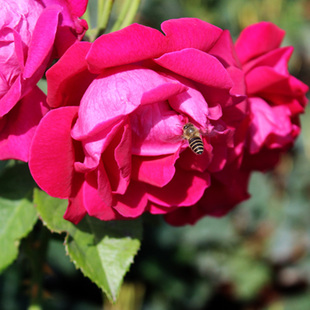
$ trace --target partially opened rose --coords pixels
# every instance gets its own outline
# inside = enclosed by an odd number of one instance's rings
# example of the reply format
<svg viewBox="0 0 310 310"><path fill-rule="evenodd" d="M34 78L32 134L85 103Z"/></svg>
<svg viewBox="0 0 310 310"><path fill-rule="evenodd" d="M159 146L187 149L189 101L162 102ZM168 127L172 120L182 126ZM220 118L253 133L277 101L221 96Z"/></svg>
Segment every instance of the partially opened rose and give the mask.
<svg viewBox="0 0 310 310"><path fill-rule="evenodd" d="M245 77L249 108L248 123L238 128L244 143L246 140L246 153L239 157L242 161L225 166L221 171L212 174L211 185L205 192L202 198L191 208L180 208L164 216L168 222L174 225L192 224L205 215L218 216L224 215L236 205L249 197L248 191L248 180L252 170L265 170L273 168L277 162L281 154L291 147L300 130L299 119L299 114L303 112L307 101L305 95L308 89L306 85L289 74L287 66L292 51L292 47L279 48L285 32L270 22L262 22L246 28L241 34L236 43L236 49L241 62Z"/></svg>
<svg viewBox="0 0 310 310"><path fill-rule="evenodd" d="M237 167L242 157L247 108L245 97L243 74L239 67L229 33L200 20L187 18L167 21L162 24L164 34L154 29L135 24L116 32L102 36L93 43L83 42L74 44L47 73L48 89L48 104L54 109L47 113L38 126L32 145L29 164L32 175L40 187L52 196L69 199L69 205L64 218L76 223L86 214L105 220L137 217L146 211L156 214L168 213L181 207L189 207L199 201L210 184L210 175L222 171L227 165ZM182 137L184 124L193 123L205 146L203 154L197 155L190 149L188 141Z"/></svg>
<svg viewBox="0 0 310 310"><path fill-rule="evenodd" d="M279 47L286 32L269 22L262 22L248 27L242 31L236 43L236 49L244 71L252 121L250 126L246 144L247 148L244 165L246 169L251 169L266 170L272 168L278 160L280 155L292 146L300 131L299 115L304 112L304 109L307 102L305 95L308 90L306 85L291 75L288 70L288 62L293 51L293 47Z"/></svg>
<svg viewBox="0 0 310 310"><path fill-rule="evenodd" d="M44 0L40 1L30 0L25 1L11 0L1 0L0 21L0 141L0 159L16 159L27 161L31 140L36 126L48 109L46 105L46 97L36 85L44 73L53 58L58 57L72 44L83 35L87 27L86 22L78 19L84 12L87 4L87 0L80 1Z"/></svg>

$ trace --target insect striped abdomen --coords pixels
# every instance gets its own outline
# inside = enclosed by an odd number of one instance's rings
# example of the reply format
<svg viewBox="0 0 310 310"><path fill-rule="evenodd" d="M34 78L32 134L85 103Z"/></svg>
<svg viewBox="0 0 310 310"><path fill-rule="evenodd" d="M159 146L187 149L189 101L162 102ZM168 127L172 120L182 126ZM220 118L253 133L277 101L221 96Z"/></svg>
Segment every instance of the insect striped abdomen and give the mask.
<svg viewBox="0 0 310 310"><path fill-rule="evenodd" d="M204 150L204 146L201 138L196 136L194 137L189 139L188 142L190 147L194 153L199 155L203 153Z"/></svg>

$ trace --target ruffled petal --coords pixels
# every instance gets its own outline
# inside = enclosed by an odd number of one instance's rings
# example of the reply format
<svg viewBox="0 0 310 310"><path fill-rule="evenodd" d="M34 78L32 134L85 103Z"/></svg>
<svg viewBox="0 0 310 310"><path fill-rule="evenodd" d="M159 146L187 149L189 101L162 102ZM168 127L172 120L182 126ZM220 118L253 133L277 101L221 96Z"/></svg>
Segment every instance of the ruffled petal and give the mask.
<svg viewBox="0 0 310 310"><path fill-rule="evenodd" d="M113 194L124 194L126 191L130 181L131 173L131 152L132 144L131 131L129 125L125 123L123 131L119 131L117 136L113 138L109 146L105 151L102 156L102 160L108 175L112 190Z"/></svg>
<svg viewBox="0 0 310 310"><path fill-rule="evenodd" d="M250 26L244 29L239 36L235 44L236 50L239 58L242 64L247 62L254 58L262 55L279 47L285 35L285 31L284 31L272 23L270 22L261 22Z"/></svg>
<svg viewBox="0 0 310 310"><path fill-rule="evenodd" d="M169 183L173 177L175 173L175 163L178 156L177 154L166 156L158 156L154 157L146 156L145 157L141 156L132 156L132 179L152 185L158 187L162 187Z"/></svg>
<svg viewBox="0 0 310 310"><path fill-rule="evenodd" d="M141 215L145 210L148 202L146 193L145 192L145 187L139 182L131 181L129 185L125 194L123 195L115 195L115 201L114 209L120 214L126 218L135 218Z"/></svg>
<svg viewBox="0 0 310 310"><path fill-rule="evenodd" d="M290 134L292 130L292 124L290 120L290 113L289 109L285 106L276 106L272 107L266 102L260 98L250 98L251 109L253 117L252 121L250 125L250 130L248 144L249 149L252 154L257 152L264 146L262 145L267 145L272 148L282 147L284 145L292 141Z"/></svg>
<svg viewBox="0 0 310 310"><path fill-rule="evenodd" d="M78 42L71 46L55 65L52 66L46 73L48 89L48 95L47 102L52 107L56 107L68 105L78 105L82 96L90 83L96 76L87 71L87 65L85 61L85 57L90 47L91 43L87 42Z"/></svg>
<svg viewBox="0 0 310 310"><path fill-rule="evenodd" d="M220 36L223 30L213 25L199 19L195 18L181 18L179 19L173 19L165 21L162 23L161 27L166 36L168 51L173 51L180 50L186 48L193 48L198 49L205 52L209 51L212 46L216 43Z"/></svg>
<svg viewBox="0 0 310 310"><path fill-rule="evenodd" d="M31 43L29 47L27 60L25 66L23 74L23 78L29 78L35 74L38 75L38 80L42 76L49 60L51 54L56 33L58 24L58 19L61 7L56 5L51 7L44 10L37 21L32 37Z"/></svg>
<svg viewBox="0 0 310 310"><path fill-rule="evenodd" d="M133 24L118 31L103 35L93 42L86 59L89 65L89 70L93 73L101 73L105 68L119 66L157 57L166 52L166 41L164 35L157 30L138 24Z"/></svg>
<svg viewBox="0 0 310 310"><path fill-rule="evenodd" d="M38 185L50 195L60 198L67 198L70 196L74 171L75 152L72 138L71 138L70 134L72 123L78 112L78 107L64 107L49 111L41 121L35 133L30 152L29 166L32 175Z"/></svg>
<svg viewBox="0 0 310 310"><path fill-rule="evenodd" d="M133 155L150 156L173 154L179 149L182 143L182 128L183 126L179 116L169 106L166 102L161 102L157 104L147 105L140 106L130 117L133 139L132 151Z"/></svg>
<svg viewBox="0 0 310 310"><path fill-rule="evenodd" d="M189 48L178 51L167 53L159 58L155 59L155 62L161 66L189 79L209 86L218 88L223 89L229 89L233 86L232 81L229 75L224 67L218 59L211 55L195 49Z"/></svg>
<svg viewBox="0 0 310 310"><path fill-rule="evenodd" d="M21 76L18 76L10 88L2 98L1 96L0 103L0 117L2 117L8 113L16 104L20 99L21 97L21 88L22 90Z"/></svg>
<svg viewBox="0 0 310 310"><path fill-rule="evenodd" d="M83 203L83 191L84 175L80 174L75 174L72 184L72 189L70 195L68 206L64 215L64 219L65 219L77 225L83 218L87 213Z"/></svg>
<svg viewBox="0 0 310 310"><path fill-rule="evenodd" d="M81 101L79 113L79 117L73 129L72 134L75 139L80 140L96 135L101 131L105 130L119 121L139 107L142 103L143 98L151 98L144 94L152 90L165 85L169 88L172 83L164 77L153 71L142 67L132 66L117 67L119 68L108 69L90 84ZM175 89L176 93L184 89L181 85ZM147 100L144 104L150 103Z"/></svg>
<svg viewBox="0 0 310 310"><path fill-rule="evenodd" d="M147 187L148 198L150 201L165 207L174 206L189 206L194 204L200 199L203 194L205 190L210 184L210 177L208 173L199 173L184 171L177 169L173 179L169 183L163 187L157 187L149 185Z"/></svg>
<svg viewBox="0 0 310 310"><path fill-rule="evenodd" d="M3 120L5 123L0 133L0 160L9 159L15 159L27 162L29 157L29 150L35 130L41 119L48 110L46 106L46 96L39 88L35 87L30 93L20 100L10 113L5 116Z"/></svg>

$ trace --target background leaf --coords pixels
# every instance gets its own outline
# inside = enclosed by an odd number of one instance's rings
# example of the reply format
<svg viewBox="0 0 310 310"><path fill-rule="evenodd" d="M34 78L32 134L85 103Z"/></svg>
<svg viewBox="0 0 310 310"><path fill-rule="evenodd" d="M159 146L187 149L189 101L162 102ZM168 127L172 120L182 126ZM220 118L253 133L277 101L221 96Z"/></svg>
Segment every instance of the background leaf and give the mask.
<svg viewBox="0 0 310 310"><path fill-rule="evenodd" d="M23 237L27 236L32 229L37 219L36 209L34 207L31 198L32 188L34 185L28 170L27 165L23 164L13 164L12 162L2 166L0 181L0 264L0 271L4 270L9 265L17 258L20 241Z"/></svg>
<svg viewBox="0 0 310 310"><path fill-rule="evenodd" d="M124 221L116 221L104 222L92 217L86 216L77 226L63 219L63 215L67 205L67 200L60 199L51 197L41 190L36 189L34 193L34 200L40 216L45 224L51 231L59 233L68 232L66 240L66 247L69 255L77 268L81 269L84 275L88 277L107 294L108 300L115 301L119 291L123 279L140 247L140 243L142 232L142 225L140 220Z"/></svg>
<svg viewBox="0 0 310 310"><path fill-rule="evenodd" d="M71 231L66 241L67 249L69 254L78 268L105 292L110 301L115 301L117 297L123 279L140 247L140 243L142 231L140 220L122 221L115 221L105 222L86 216L76 228L75 231Z"/></svg>
<svg viewBox="0 0 310 310"><path fill-rule="evenodd" d="M61 233L69 231L72 228L74 228L74 226L71 222L67 221L63 218L68 202L66 199L61 199L52 197L43 191L35 188L34 193L34 202L37 208L39 215L46 226L53 232Z"/></svg>

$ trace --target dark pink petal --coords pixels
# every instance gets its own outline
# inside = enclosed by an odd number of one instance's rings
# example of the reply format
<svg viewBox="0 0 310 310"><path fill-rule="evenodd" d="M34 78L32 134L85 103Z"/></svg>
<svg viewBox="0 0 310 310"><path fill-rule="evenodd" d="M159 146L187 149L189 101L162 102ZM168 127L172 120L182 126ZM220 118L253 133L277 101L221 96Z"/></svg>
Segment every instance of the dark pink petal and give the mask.
<svg viewBox="0 0 310 310"><path fill-rule="evenodd" d="M115 195L116 203L114 209L120 214L126 218L135 218L139 216L144 212L148 202L146 193L145 192L145 188L142 183L133 181L131 181L127 190L124 195Z"/></svg>
<svg viewBox="0 0 310 310"><path fill-rule="evenodd" d="M281 149L270 149L264 146L261 149L258 153L252 154L248 154L246 151L242 162L242 168L245 170L251 171L255 170L265 172L272 169L277 165L280 160L282 154L287 151L287 149L292 146L290 145L286 147L284 147Z"/></svg>
<svg viewBox="0 0 310 310"><path fill-rule="evenodd" d="M262 55L266 53L279 47L282 41L285 34L283 30L279 28L275 25L269 22L261 22L250 26L244 29L241 33L235 44L236 50L239 58L242 64L247 62L254 58Z"/></svg>
<svg viewBox="0 0 310 310"><path fill-rule="evenodd" d="M118 31L103 35L96 40L92 45L86 58L89 65L89 68L92 73L101 73L104 68L119 66L157 57L166 52L166 45L167 43L163 34L157 30L137 24L133 24Z"/></svg>
<svg viewBox="0 0 310 310"><path fill-rule="evenodd" d="M180 50L186 48L193 48L198 49L204 51L208 51L215 43L217 41L223 30L213 25L196 18L182 18L178 19L173 19L162 22L161 28L166 35L166 39L169 51L173 51Z"/></svg>
<svg viewBox="0 0 310 310"><path fill-rule="evenodd" d="M148 211L152 214L166 214L173 211L174 210L178 208L176 207L171 207L173 206L167 207L166 207L150 202L149 202L147 207Z"/></svg>
<svg viewBox="0 0 310 310"><path fill-rule="evenodd" d="M75 162L74 166L77 172L81 172L84 173L89 172L97 168L101 159L102 154L106 149L122 127L124 126L124 120L121 120L112 127L107 128L96 134L95 139L92 138L83 140L82 144L84 153L84 163L79 162Z"/></svg>
<svg viewBox="0 0 310 310"><path fill-rule="evenodd" d="M104 197L102 196L103 192L99 193L98 189L97 176L95 172L92 172L86 175L86 182L83 183L83 198L85 208L90 216L93 216L101 220L112 220L119 219L118 214L113 210L112 205L112 194L109 190L109 185L106 186L104 193L105 193ZM103 190L103 184L101 184L101 190ZM106 178L102 183L106 181L109 182ZM102 178L103 173L99 174Z"/></svg>
<svg viewBox="0 0 310 310"><path fill-rule="evenodd" d="M204 152L200 155L199 156L195 154L192 150L191 151L189 147L187 144L187 149L182 152L180 157L178 160L177 164L183 169L189 171L195 171L204 172L210 164L211 161L213 156L213 151L212 153L213 148L211 144L206 143L205 139L204 142Z"/></svg>
<svg viewBox="0 0 310 310"><path fill-rule="evenodd" d="M227 67L231 66L233 67L240 68L241 66L240 62L237 55L230 33L228 30L224 30L221 34L215 45L208 51L208 53L214 56L221 61L224 66Z"/></svg>
<svg viewBox="0 0 310 310"><path fill-rule="evenodd" d="M169 103L174 110L179 113L187 115L190 119L191 122L195 122L199 124L201 128L205 128L208 115L209 117L209 110L208 105L205 99L202 95L189 80L179 76L175 76L171 76L176 79L186 86L187 90L173 96L169 99Z"/></svg>
<svg viewBox="0 0 310 310"><path fill-rule="evenodd" d="M280 83L286 79L286 77L274 71L273 68L267 67L257 67L252 70L247 74L246 79L246 83L248 91L248 94L251 95L255 94L274 84Z"/></svg>
<svg viewBox="0 0 310 310"><path fill-rule="evenodd" d="M81 101L79 113L79 117L73 129L73 134L74 138L79 140L89 138L93 135L112 126L131 113L140 106L146 93L158 87L162 87L162 91L165 85L170 88L171 82L157 73L151 70L136 66L124 66L105 70L104 73L97 78L90 84ZM183 87L174 88L177 94Z"/></svg>
<svg viewBox="0 0 310 310"><path fill-rule="evenodd" d="M173 177L175 173L175 162L178 157L177 153L169 156L158 156L154 157L148 156L132 156L132 179L146 183L154 186L161 187L165 186L166 184L170 182Z"/></svg>
<svg viewBox="0 0 310 310"><path fill-rule="evenodd" d="M232 87L232 82L227 72L221 63L213 56L198 50L188 48L181 51L174 52L168 53L164 55L159 58L155 59L155 62L163 67L192 80L209 86L228 89Z"/></svg>
<svg viewBox="0 0 310 310"><path fill-rule="evenodd" d="M88 174L86 174L86 181L96 188L99 196L101 197L104 202L106 206L111 207L112 205L112 193L110 181L106 171L102 162L99 165L97 172L97 180L92 181L92 183L90 183L88 175L95 176L95 172ZM94 182L97 181L96 183Z"/></svg>
<svg viewBox="0 0 310 310"><path fill-rule="evenodd" d="M207 215L218 216L223 216L228 212L236 205L242 201L248 199L249 197L247 190L249 176L249 172L239 172L237 169L232 176L227 175L226 177L229 178L229 185L227 185L217 181L216 179L212 179L211 187L207 188L201 200L196 205L189 207L178 208L174 211L165 215L165 220L170 224L176 226L180 226L188 224L194 224L202 217Z"/></svg>
<svg viewBox="0 0 310 310"><path fill-rule="evenodd" d="M21 72L23 72L25 63L25 57L24 52L22 39L19 33L14 29L12 29L12 30L14 37L14 42L15 54L18 60L19 65L21 70Z"/></svg>
<svg viewBox="0 0 310 310"><path fill-rule="evenodd" d="M248 72L256 67L263 66L272 67L277 72L283 75L288 76L289 76L288 67L288 63L291 56L293 52L293 47L285 47L283 48L278 48L260 56L244 64L243 67L244 72Z"/></svg>
<svg viewBox="0 0 310 310"><path fill-rule="evenodd" d="M128 124L125 124L123 131L119 130L118 135L114 137L108 147L105 151L102 156L102 160L104 163L112 189L112 192L118 194L124 194L126 191L130 181L131 171L131 152L132 144L131 131Z"/></svg>
<svg viewBox="0 0 310 310"><path fill-rule="evenodd" d="M189 206L194 204L200 199L203 194L205 190L210 184L210 177L208 173L198 173L186 171L182 171L181 169L177 169L173 179L169 183L163 187L147 186L148 198L151 201L157 204L168 207L171 206Z"/></svg>
<svg viewBox="0 0 310 310"><path fill-rule="evenodd" d="M29 47L28 54L23 74L23 78L29 78L35 74L37 70L40 70L41 74L43 74L49 60L51 54L56 32L58 23L58 17L61 10L61 6L54 6L44 10L37 21L32 37L31 43ZM41 78L41 76L38 77Z"/></svg>
<svg viewBox="0 0 310 310"><path fill-rule="evenodd" d="M88 2L88 0L68 0L65 2L67 2L71 13L73 14L71 15L79 16L79 17L83 15L85 13Z"/></svg>
<svg viewBox="0 0 310 310"><path fill-rule="evenodd" d="M151 156L172 154L177 152L182 142L182 129L183 125L179 116L174 112L166 102L161 102L156 104L140 106L131 116L130 119L133 137L132 154L144 156Z"/></svg>
<svg viewBox="0 0 310 310"><path fill-rule="evenodd" d="M0 132L0 160L9 159L15 159L27 162L29 157L29 150L35 130L43 115L47 112L46 101L46 96L39 88L35 87L30 93L20 100L14 108L5 116L3 120L6 123Z"/></svg>
<svg viewBox="0 0 310 310"><path fill-rule="evenodd" d="M64 215L64 219L68 220L77 225L87 213L84 206L83 201L84 201L83 196L83 191L84 175L80 174L75 174L72 184L72 190L70 195L69 202L68 206Z"/></svg>
<svg viewBox="0 0 310 310"><path fill-rule="evenodd" d="M70 47L58 62L49 69L46 74L48 89L48 95L47 102L52 107L56 107L68 105L78 105L81 98L89 84L95 77L87 71L87 66L85 61L85 57L91 45L89 42L79 42Z"/></svg>
<svg viewBox="0 0 310 310"><path fill-rule="evenodd" d="M286 144L291 141L290 134L292 130L292 126L290 118L290 113L289 109L285 106L275 106L273 107L269 106L267 102L260 98L250 98L251 108L253 118L251 123L249 140L248 145L251 154L258 152L262 147L265 144L272 148L276 148Z"/></svg>
<svg viewBox="0 0 310 310"><path fill-rule="evenodd" d="M73 141L70 135L72 123L78 112L78 107L65 107L49 111L41 121L35 133L30 152L29 166L32 175L39 186L50 195L60 198L69 198L71 191L72 181L74 173L74 168L75 154Z"/></svg>
<svg viewBox="0 0 310 310"><path fill-rule="evenodd" d="M0 100L0 117L2 117L8 113L16 104L20 99L21 95L21 86L22 88L21 80L21 76L18 76L8 91Z"/></svg>
<svg viewBox="0 0 310 310"><path fill-rule="evenodd" d="M234 67L230 67L226 69L231 77L232 81L234 81L233 87L231 88L229 92L231 96L229 103L232 103L232 105L235 105L246 99L246 86L244 74L244 71L238 68ZM228 107L228 104L224 105Z"/></svg>

